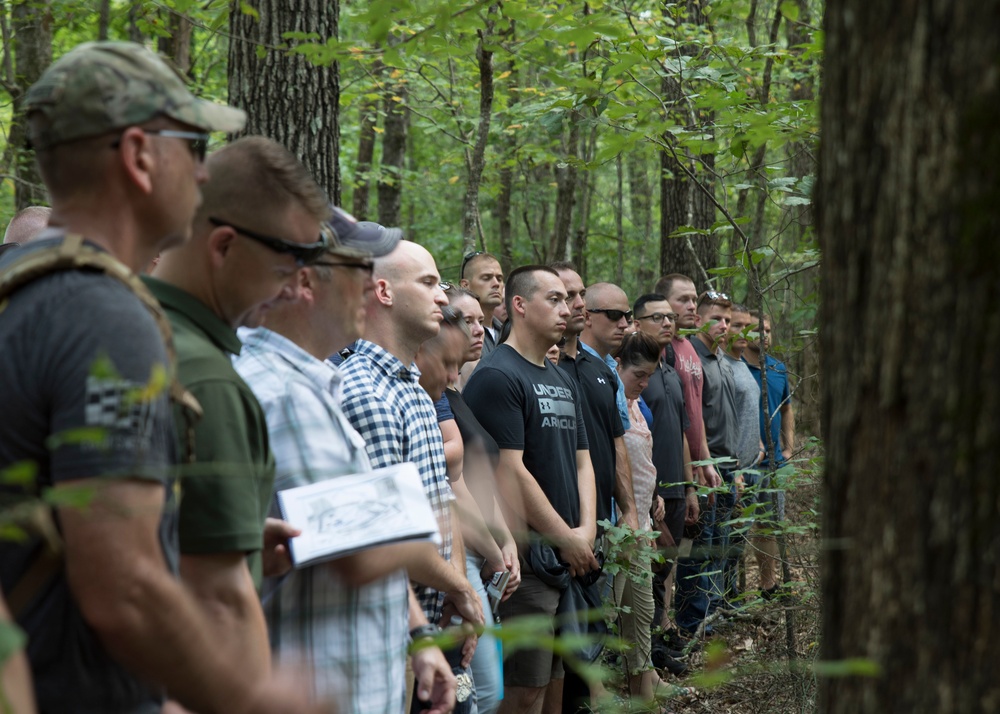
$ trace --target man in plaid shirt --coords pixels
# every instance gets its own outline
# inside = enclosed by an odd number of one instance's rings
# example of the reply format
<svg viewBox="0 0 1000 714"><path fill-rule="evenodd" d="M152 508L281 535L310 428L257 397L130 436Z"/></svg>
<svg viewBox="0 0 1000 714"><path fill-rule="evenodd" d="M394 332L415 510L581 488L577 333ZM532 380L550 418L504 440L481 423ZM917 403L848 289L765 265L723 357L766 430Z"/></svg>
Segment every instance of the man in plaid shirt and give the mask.
<svg viewBox="0 0 1000 714"><path fill-rule="evenodd" d="M376 468L408 461L417 465L427 494L440 526L442 538L438 559L410 562L408 569L420 607L411 607L411 627L441 623L446 604L466 621L483 624L482 604L465 575L465 556L452 511L454 497L448 481L446 460L433 402L418 382L420 373L413 361L420 344L438 333L447 299L439 285L440 278L433 257L425 248L403 240L392 254L375 262L374 287L367 300L366 339L356 342L355 351L341 366L344 382L344 412L366 442L368 456Z"/></svg>
<svg viewBox="0 0 1000 714"><path fill-rule="evenodd" d="M300 299L274 308L268 317L268 326L239 332L245 345L235 366L254 391L265 411L270 441L277 465L276 491L372 469L363 440L349 423L340 407L341 375L324 358L358 338L364 331L364 297L371 289L372 256L389 254L399 243L400 231L358 221L336 208L330 224L336 237L328 254L298 274ZM434 544L424 542L392 545L294 571L274 587L265 607L275 657L308 655L318 696L336 696L345 712L378 714L403 711L405 690L405 663L409 617L409 587L405 566L412 561L439 559ZM440 650L432 647L414 653L414 670L434 692L435 706L454 701L454 678Z"/></svg>

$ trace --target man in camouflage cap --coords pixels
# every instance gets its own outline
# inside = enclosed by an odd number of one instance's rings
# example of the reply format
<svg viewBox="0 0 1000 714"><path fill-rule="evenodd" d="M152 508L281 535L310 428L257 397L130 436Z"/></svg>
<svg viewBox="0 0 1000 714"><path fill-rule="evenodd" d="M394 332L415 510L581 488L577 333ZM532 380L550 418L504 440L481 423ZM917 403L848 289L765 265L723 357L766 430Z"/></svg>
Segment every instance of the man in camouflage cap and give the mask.
<svg viewBox="0 0 1000 714"><path fill-rule="evenodd" d="M248 674L215 647L207 619L175 576L177 549L173 474L177 457L170 405L161 384L169 363L162 337L151 315L131 289L101 271L66 270L44 274L11 294L0 321L0 347L7 358L0 382L0 469L27 462L37 469L33 487L1 486L6 502L31 504L36 493L52 489L63 542L61 556L46 558L58 564L42 577L36 567L48 551L40 538L0 542L0 584L26 633L40 712L159 712L164 691L196 712L307 711L305 702L267 677L250 682ZM53 205L48 229L32 244L5 255L3 265L70 242L73 234L138 272L159 252L187 236L207 173L202 161L209 131L236 131L244 125L244 112L197 99L161 59L137 44L91 43L76 48L52 65L24 98L30 136ZM22 607L14 608L15 593L21 593Z"/></svg>

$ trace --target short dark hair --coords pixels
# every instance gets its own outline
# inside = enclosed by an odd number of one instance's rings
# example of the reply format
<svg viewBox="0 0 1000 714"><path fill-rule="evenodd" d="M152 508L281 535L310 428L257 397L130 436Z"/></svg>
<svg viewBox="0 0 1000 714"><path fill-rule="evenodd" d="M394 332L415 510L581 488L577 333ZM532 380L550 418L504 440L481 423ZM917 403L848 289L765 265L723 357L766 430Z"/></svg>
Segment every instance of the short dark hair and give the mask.
<svg viewBox="0 0 1000 714"><path fill-rule="evenodd" d="M475 251L464 256L463 261L460 268L459 279L465 279L465 274L467 266L484 258L488 258L500 263L499 259L491 253L484 251Z"/></svg>
<svg viewBox="0 0 1000 714"><path fill-rule="evenodd" d="M633 317L641 317L640 313L648 303L655 302L663 302L668 300L665 295L658 293L646 293L637 298L633 307Z"/></svg>
<svg viewBox="0 0 1000 714"><path fill-rule="evenodd" d="M504 302L509 321L513 317L512 303L513 297L519 296L529 300L533 297L538 288L538 283L533 274L540 272L545 272L558 277L558 272L551 267L539 264L531 264L515 268L507 277L506 288Z"/></svg>
<svg viewBox="0 0 1000 714"><path fill-rule="evenodd" d="M576 266L572 261L566 260L556 261L548 263L548 267L549 267L558 272L563 271L568 271L579 272Z"/></svg>
<svg viewBox="0 0 1000 714"><path fill-rule="evenodd" d="M657 282L654 287L653 292L669 297L674 282L682 281L694 284L694 280L685 275L677 273L663 275Z"/></svg>
<svg viewBox="0 0 1000 714"><path fill-rule="evenodd" d="M751 311L744 304L733 301L732 306L732 313L751 314Z"/></svg>
<svg viewBox="0 0 1000 714"><path fill-rule="evenodd" d="M729 309L733 307L733 302L727 294L713 290L709 290L702 293L698 296L697 306L697 310L700 315L704 309L716 306Z"/></svg>
<svg viewBox="0 0 1000 714"><path fill-rule="evenodd" d="M641 364L651 362L655 363L659 361L661 349L657 341L645 333L640 331L626 334L618 348L613 352L612 356L620 360L622 366L637 366Z"/></svg>

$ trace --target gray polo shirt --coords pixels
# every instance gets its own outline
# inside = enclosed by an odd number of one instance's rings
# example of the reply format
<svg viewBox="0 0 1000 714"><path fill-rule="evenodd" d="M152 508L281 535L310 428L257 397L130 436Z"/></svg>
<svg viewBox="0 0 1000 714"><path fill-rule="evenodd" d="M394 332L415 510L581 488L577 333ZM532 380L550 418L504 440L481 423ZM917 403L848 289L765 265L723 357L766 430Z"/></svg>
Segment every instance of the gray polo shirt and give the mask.
<svg viewBox="0 0 1000 714"><path fill-rule="evenodd" d="M759 455L760 438L759 433L760 387L743 360L733 358L727 353L723 353L724 362L732 368L734 378L736 405L739 424L739 437L737 450L740 469L748 469L754 466Z"/></svg>
<svg viewBox="0 0 1000 714"><path fill-rule="evenodd" d="M696 336L691 336L690 340L701 361L704 375L704 384L702 396L703 416L708 447L713 458L729 457L732 461L719 463L716 468L731 470L737 469L738 458L739 424L735 395L736 390L732 367L714 353Z"/></svg>

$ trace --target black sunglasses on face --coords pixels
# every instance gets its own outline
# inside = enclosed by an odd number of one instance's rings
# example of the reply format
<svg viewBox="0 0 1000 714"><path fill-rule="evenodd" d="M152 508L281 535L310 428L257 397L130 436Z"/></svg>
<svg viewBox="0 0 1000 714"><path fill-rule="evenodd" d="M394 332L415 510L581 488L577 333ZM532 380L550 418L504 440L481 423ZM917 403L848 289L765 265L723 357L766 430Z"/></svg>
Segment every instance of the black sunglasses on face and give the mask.
<svg viewBox="0 0 1000 714"><path fill-rule="evenodd" d="M623 317L630 322L633 314L631 310L626 311L614 309L593 308L595 309L588 309L588 312L593 313L603 313L611 322L619 322Z"/></svg>
<svg viewBox="0 0 1000 714"><path fill-rule="evenodd" d="M646 320L650 320L656 323L661 323L666 319L668 319L672 322L676 321L678 315L675 313L655 313L644 316L634 318L639 321Z"/></svg>
<svg viewBox="0 0 1000 714"><path fill-rule="evenodd" d="M323 256L329 248L329 244L324 234L320 234L320 240L316 242L307 244L297 243L280 238L260 234L214 217L208 217L209 222L218 227L227 227L239 234L249 238L280 254L290 254L300 267L313 264Z"/></svg>
<svg viewBox="0 0 1000 714"><path fill-rule="evenodd" d="M366 273L369 278L373 276L374 264L369 262L330 262L317 260L311 263L312 266L335 267L341 267L360 270Z"/></svg>
<svg viewBox="0 0 1000 714"><path fill-rule="evenodd" d="M142 133L170 138L177 138L187 140L189 150L192 154L200 162L204 162L207 153L208 143L211 138L209 134L166 129L160 130L146 130L144 129ZM121 144L121 138L111 144L111 148L118 148Z"/></svg>

